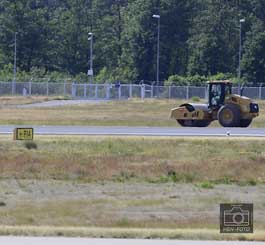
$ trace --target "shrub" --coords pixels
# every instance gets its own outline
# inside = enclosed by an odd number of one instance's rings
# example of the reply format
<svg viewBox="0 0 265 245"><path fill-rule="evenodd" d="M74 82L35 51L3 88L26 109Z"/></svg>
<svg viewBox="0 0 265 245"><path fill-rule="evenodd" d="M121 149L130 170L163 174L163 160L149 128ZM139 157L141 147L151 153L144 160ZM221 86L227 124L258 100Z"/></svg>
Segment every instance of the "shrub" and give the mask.
<svg viewBox="0 0 265 245"><path fill-rule="evenodd" d="M37 144L33 141L25 141L24 144L25 147L30 150L31 149L37 149Z"/></svg>
<svg viewBox="0 0 265 245"><path fill-rule="evenodd" d="M193 102L200 102L200 98L198 96L194 96L191 98Z"/></svg>
<svg viewBox="0 0 265 245"><path fill-rule="evenodd" d="M214 188L214 184L208 181L205 181L197 185L198 187L208 189L213 189Z"/></svg>
<svg viewBox="0 0 265 245"><path fill-rule="evenodd" d="M188 85L197 86L204 86L206 84L207 78L204 76L197 75L191 76L187 76L185 77L177 75L173 75L169 77L167 81L165 81L165 85L185 86L190 86Z"/></svg>
<svg viewBox="0 0 265 245"><path fill-rule="evenodd" d="M182 86L189 86L187 85L194 86L205 86L207 81L216 80L226 80L228 79L232 81L233 82L237 80L233 77L233 74L227 73L217 73L219 74L207 76L199 75L186 76L174 75L169 76L168 80L166 82L165 80L165 85L171 86L169 85Z"/></svg>

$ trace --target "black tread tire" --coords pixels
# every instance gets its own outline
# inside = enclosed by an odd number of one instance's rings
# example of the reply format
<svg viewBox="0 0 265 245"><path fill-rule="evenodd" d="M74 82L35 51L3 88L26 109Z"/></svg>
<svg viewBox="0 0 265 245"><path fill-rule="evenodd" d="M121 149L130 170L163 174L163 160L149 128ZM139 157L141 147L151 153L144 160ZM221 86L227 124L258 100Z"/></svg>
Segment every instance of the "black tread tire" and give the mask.
<svg viewBox="0 0 265 245"><path fill-rule="evenodd" d="M176 121L183 127L194 127L194 120L182 120L180 119Z"/></svg>
<svg viewBox="0 0 265 245"><path fill-rule="evenodd" d="M194 121L196 123L196 127L206 127L210 125L211 121L209 120L198 120Z"/></svg>
<svg viewBox="0 0 265 245"><path fill-rule="evenodd" d="M211 122L212 121L206 120L182 120L180 119L176 121L183 127L207 127Z"/></svg>
<svg viewBox="0 0 265 245"><path fill-rule="evenodd" d="M240 110L238 106L233 104L229 104L222 106L219 110L217 115L219 123L224 127L240 127ZM228 121L225 120L224 115L225 110L229 110L232 114L232 119Z"/></svg>
<svg viewBox="0 0 265 245"><path fill-rule="evenodd" d="M253 119L241 119L240 122L240 127L244 127L245 128L249 126L251 124L252 120Z"/></svg>

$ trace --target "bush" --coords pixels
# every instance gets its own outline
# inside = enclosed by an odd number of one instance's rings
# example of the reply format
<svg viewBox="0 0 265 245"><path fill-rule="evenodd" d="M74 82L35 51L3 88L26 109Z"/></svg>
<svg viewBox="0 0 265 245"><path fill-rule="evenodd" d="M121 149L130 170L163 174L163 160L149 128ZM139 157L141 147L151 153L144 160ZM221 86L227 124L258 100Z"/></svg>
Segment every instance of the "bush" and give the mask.
<svg viewBox="0 0 265 245"><path fill-rule="evenodd" d="M169 77L167 81L165 81L165 85L169 86L173 85L180 86L187 86L188 84L187 79L184 77L177 75L173 75Z"/></svg>
<svg viewBox="0 0 265 245"><path fill-rule="evenodd" d="M0 207L2 207L6 206L6 203L2 201L0 201Z"/></svg>
<svg viewBox="0 0 265 245"><path fill-rule="evenodd" d="M37 144L33 141L25 141L24 144L25 147L30 150L31 149L37 149Z"/></svg>
<svg viewBox="0 0 265 245"><path fill-rule="evenodd" d="M191 98L193 102L200 102L200 97L196 96L194 96Z"/></svg>
<svg viewBox="0 0 265 245"><path fill-rule="evenodd" d="M227 73L217 73L219 74L209 76L195 75L191 76L187 76L173 75L169 77L167 81L165 81L165 85L171 86L169 85L182 86L189 86L187 85L194 86L205 86L207 81L216 80L227 80L236 81L236 78L233 77L233 74Z"/></svg>
<svg viewBox="0 0 265 245"><path fill-rule="evenodd" d="M218 73L218 74L210 76L209 79L210 80L230 80L234 79L234 78L233 74L229 73Z"/></svg>
<svg viewBox="0 0 265 245"><path fill-rule="evenodd" d="M173 75L169 77L167 81L165 81L165 85L171 86L169 85L182 86L190 86L188 85L197 86L203 86L206 84L207 78L204 76L197 75L184 77L182 76L177 75Z"/></svg>

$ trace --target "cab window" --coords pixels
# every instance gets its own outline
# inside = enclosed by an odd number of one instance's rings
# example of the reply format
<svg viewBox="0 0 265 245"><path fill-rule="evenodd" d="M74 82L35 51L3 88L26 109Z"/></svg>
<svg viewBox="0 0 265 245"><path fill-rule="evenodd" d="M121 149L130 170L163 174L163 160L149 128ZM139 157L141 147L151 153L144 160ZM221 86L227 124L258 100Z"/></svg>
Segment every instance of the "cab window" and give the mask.
<svg viewBox="0 0 265 245"><path fill-rule="evenodd" d="M224 93L229 92L227 93L231 92L229 90L225 91L225 85L223 84L211 84L209 94L209 105L212 106L217 107L223 104L224 100Z"/></svg>

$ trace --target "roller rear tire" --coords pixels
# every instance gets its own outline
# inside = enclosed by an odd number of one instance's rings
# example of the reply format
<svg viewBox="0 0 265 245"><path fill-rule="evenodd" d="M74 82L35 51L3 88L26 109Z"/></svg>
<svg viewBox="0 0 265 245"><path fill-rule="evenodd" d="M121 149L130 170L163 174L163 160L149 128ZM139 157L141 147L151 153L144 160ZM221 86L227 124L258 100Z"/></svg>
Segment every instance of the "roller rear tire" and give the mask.
<svg viewBox="0 0 265 245"><path fill-rule="evenodd" d="M240 125L240 110L237 105L232 104L228 104L221 107L218 112L218 120L220 124L224 127L239 127Z"/></svg>
<svg viewBox="0 0 265 245"><path fill-rule="evenodd" d="M241 119L240 122L240 127L244 127L245 128L249 126L251 124L252 120L253 119Z"/></svg>

